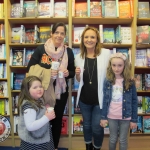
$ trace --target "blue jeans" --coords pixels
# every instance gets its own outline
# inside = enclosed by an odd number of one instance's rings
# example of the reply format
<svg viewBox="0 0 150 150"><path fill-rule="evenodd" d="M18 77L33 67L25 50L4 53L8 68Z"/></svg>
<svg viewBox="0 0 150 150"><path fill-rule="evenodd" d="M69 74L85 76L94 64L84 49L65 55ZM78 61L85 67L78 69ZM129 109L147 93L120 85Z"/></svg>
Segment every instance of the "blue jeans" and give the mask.
<svg viewBox="0 0 150 150"><path fill-rule="evenodd" d="M96 148L100 148L102 145L104 134L104 129L100 126L101 112L102 111L99 106L100 105L88 105L80 101L79 102L79 107L80 107L83 118L83 125L84 139L86 144L88 144L92 142L92 138L93 136L94 143L94 147Z"/></svg>
<svg viewBox="0 0 150 150"><path fill-rule="evenodd" d="M128 146L128 143L127 138L129 129L130 121L131 120L122 120L112 119L108 119L109 127L110 131L109 146L109 150L116 150L116 146L118 139L118 133L119 135L119 150L127 150Z"/></svg>

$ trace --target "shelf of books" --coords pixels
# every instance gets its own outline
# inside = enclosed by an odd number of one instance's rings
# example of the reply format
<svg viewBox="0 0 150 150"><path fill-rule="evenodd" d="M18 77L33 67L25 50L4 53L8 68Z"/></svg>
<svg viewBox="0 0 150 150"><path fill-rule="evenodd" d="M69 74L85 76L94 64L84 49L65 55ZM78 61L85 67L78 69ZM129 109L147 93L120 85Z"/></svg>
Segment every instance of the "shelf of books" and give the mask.
<svg viewBox="0 0 150 150"><path fill-rule="evenodd" d="M79 54L79 46L82 32L86 26L94 26L99 30L101 39L100 42L102 47L110 49L112 54L119 51L126 54L132 64L132 74L135 78L135 81L138 94L138 128L130 132L129 139L129 147L132 148L141 147L143 140L146 148L150 139L147 135L150 135L150 98L149 94L150 90L150 38L150 34L149 30L150 22L149 10L150 4L149 0L68 0L31 0L33 1L25 0L0 0L0 88L3 87L3 90L0 89L0 114L6 116L10 120L12 128L10 137L0 144L2 145L19 146L20 140L17 133L18 111L18 97L22 80L25 76L26 71L26 67L35 48L45 42L50 36L52 25L56 22L63 22L67 25L68 31L65 41L72 48L74 55ZM78 85L77 80L73 79L69 81L69 95L68 102L65 109L62 126L62 134L59 146L66 147L70 150L72 149L77 150L85 148L83 133L83 121L79 106L75 107ZM105 136L103 148L107 149L109 133L109 127L104 128ZM137 145L132 143L136 141Z"/></svg>

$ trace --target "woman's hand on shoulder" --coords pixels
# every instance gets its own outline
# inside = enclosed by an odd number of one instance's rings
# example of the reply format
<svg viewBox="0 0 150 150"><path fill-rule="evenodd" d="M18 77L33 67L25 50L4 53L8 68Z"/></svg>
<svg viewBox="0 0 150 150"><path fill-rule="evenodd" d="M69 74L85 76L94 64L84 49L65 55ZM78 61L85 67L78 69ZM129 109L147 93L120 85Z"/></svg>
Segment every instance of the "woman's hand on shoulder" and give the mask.
<svg viewBox="0 0 150 150"><path fill-rule="evenodd" d="M108 120L101 120L100 123L101 126L105 128L108 124Z"/></svg>
<svg viewBox="0 0 150 150"><path fill-rule="evenodd" d="M50 120L51 120L55 118L55 114L54 110L50 111L47 111L46 109L45 116Z"/></svg>

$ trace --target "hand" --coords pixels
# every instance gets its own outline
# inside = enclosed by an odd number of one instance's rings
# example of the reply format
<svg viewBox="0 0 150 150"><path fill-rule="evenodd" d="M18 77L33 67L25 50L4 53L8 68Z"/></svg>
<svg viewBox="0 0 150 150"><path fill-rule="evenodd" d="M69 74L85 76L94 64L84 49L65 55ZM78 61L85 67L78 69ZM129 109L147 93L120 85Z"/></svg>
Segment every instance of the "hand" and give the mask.
<svg viewBox="0 0 150 150"><path fill-rule="evenodd" d="M55 118L55 114L54 110L48 112L46 109L45 116L50 120L51 120Z"/></svg>
<svg viewBox="0 0 150 150"><path fill-rule="evenodd" d="M75 72L76 76L79 76L81 72L81 71L80 67L76 67Z"/></svg>
<svg viewBox="0 0 150 150"><path fill-rule="evenodd" d="M105 128L108 124L108 121L106 120L101 120L100 123L101 126Z"/></svg>
<svg viewBox="0 0 150 150"><path fill-rule="evenodd" d="M130 129L136 129L137 128L137 124L132 122L130 122Z"/></svg>
<svg viewBox="0 0 150 150"><path fill-rule="evenodd" d="M58 73L58 70L55 70L51 69L51 78L56 77Z"/></svg>
<svg viewBox="0 0 150 150"><path fill-rule="evenodd" d="M67 69L63 71L64 77L68 77L69 75L69 71Z"/></svg>

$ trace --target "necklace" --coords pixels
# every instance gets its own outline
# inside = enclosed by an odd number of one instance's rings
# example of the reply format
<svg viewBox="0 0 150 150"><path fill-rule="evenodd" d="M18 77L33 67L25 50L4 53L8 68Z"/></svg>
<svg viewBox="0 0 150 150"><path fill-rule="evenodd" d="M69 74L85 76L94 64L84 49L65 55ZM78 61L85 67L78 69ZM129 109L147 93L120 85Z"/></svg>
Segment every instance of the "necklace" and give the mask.
<svg viewBox="0 0 150 150"><path fill-rule="evenodd" d="M89 78L89 84L92 84L92 80L94 69L96 58L95 58L92 71L92 74L90 75L88 62L88 57L87 59L87 65Z"/></svg>

